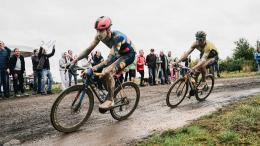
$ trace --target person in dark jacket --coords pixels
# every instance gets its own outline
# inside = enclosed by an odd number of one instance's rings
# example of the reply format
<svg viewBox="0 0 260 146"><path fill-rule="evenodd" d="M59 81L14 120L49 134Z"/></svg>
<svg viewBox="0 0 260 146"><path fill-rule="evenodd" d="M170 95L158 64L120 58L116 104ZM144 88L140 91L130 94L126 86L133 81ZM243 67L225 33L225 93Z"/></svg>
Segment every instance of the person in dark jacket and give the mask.
<svg viewBox="0 0 260 146"><path fill-rule="evenodd" d="M34 49L33 54L31 57L33 68L33 75L34 79L33 84L33 94L40 93L41 93L41 79L42 77L41 70L38 70L37 67L39 63L39 59L38 54L39 53L38 49Z"/></svg>
<svg viewBox="0 0 260 146"><path fill-rule="evenodd" d="M10 96L9 91L9 76L8 74L10 73L9 66L9 62L11 51L8 47L6 47L3 41L0 41L0 90L2 85L3 87L3 91L4 95L3 98L8 98ZM1 92L1 97L2 95L2 90Z"/></svg>
<svg viewBox="0 0 260 146"><path fill-rule="evenodd" d="M160 75L161 79L161 84L164 85L164 84L168 84L168 71L167 73L168 69L168 60L166 56L162 50L160 53L160 58L161 62L160 66L161 65Z"/></svg>
<svg viewBox="0 0 260 146"><path fill-rule="evenodd" d="M20 50L17 48L14 49L14 54L11 56L10 61L9 68L10 66L10 72L13 78L13 85L15 96L18 97L26 95L29 95L24 93L24 79L23 75L25 71L25 64L24 57L20 54ZM19 94L19 90L20 91L22 95ZM19 85L18 83L19 80Z"/></svg>
<svg viewBox="0 0 260 146"><path fill-rule="evenodd" d="M151 54L147 55L146 60L146 65L148 66L149 76L149 81L150 85L156 85L156 60L157 58L155 54L154 53L154 49L152 49L151 48L150 53Z"/></svg>
<svg viewBox="0 0 260 146"><path fill-rule="evenodd" d="M41 70L42 75L42 79L41 94L44 95L46 94L45 91L45 85L47 81L47 77L48 79L48 85L47 94L53 94L52 93L52 86L53 80L52 75L50 71L50 67L49 58L53 56L55 52L55 45L54 45L51 53L49 54L48 55L45 49L46 48L40 47L40 48L38 56L39 58L39 63L37 67L38 70Z"/></svg>
<svg viewBox="0 0 260 146"><path fill-rule="evenodd" d="M93 66L97 65L103 61L104 61L103 56L102 56L100 51L96 51L96 52L93 57L93 61L92 66ZM103 89L102 84L102 79L98 78L100 77L95 77L95 81L97 81L98 87L99 89ZM95 72L100 72L101 73L103 69L101 68L99 69Z"/></svg>

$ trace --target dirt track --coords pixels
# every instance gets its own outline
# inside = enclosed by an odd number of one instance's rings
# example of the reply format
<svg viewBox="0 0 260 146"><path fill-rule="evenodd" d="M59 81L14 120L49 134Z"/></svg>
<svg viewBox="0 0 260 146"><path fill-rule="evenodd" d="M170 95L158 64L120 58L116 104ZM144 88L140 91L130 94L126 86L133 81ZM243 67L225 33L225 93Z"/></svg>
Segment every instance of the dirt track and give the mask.
<svg viewBox="0 0 260 146"><path fill-rule="evenodd" d="M53 128L50 122L50 112L51 106L57 95L33 97L5 100L0 100L0 146L12 139L16 139L21 141L23 145L107 145L122 145L131 144L153 133L167 129L179 127L185 124L190 120L192 120L216 110L216 109L235 101L239 100L250 95L254 95L260 92L260 76L255 77L241 78L225 79L217 80L213 93L210 96L207 101L198 103L194 98L188 99L186 98L183 103L173 110L166 106L165 97L170 85L146 87L141 88L141 97L138 108L129 119L119 122L115 120L108 114L100 114L96 105L90 118L82 127L79 131L69 134L60 133Z"/></svg>

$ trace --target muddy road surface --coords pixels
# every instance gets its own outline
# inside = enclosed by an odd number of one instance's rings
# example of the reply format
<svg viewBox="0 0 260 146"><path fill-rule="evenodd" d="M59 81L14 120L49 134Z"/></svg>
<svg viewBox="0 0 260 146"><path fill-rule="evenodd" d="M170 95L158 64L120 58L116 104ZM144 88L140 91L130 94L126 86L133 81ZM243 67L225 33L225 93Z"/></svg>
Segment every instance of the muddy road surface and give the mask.
<svg viewBox="0 0 260 146"><path fill-rule="evenodd" d="M259 94L260 92L260 76L253 77L238 78L226 79L222 79L216 80L213 92L204 102L197 102L193 96L191 99L185 98L183 102L175 109L170 109L165 103L166 94L170 86L169 85L144 87L140 88L141 96L138 107L133 114L126 120L119 122L113 119L109 113L104 114L98 113L98 108L96 103L92 114L86 123L76 132L68 134L64 134L57 131L53 128L50 122L50 113L51 107L57 95L45 96L38 96L22 98L18 98L5 100L0 99L0 146L15 140L22 145L92 145L132 145L136 142L154 133L171 128L176 128L182 126L191 120L195 119L203 115L208 114L230 103L238 101L249 96Z"/></svg>

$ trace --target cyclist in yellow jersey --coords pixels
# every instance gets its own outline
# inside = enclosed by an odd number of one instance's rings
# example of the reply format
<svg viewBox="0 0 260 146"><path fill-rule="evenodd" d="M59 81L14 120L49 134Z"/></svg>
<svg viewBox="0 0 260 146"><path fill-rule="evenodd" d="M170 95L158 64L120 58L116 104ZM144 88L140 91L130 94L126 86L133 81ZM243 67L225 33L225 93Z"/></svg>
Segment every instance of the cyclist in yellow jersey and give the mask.
<svg viewBox="0 0 260 146"><path fill-rule="evenodd" d="M205 77L206 75L206 67L218 61L218 51L214 44L207 40L206 39L206 33L203 31L199 31L195 34L196 40L192 45L188 51L184 53L180 59L176 61L176 65L177 64L184 60L196 49L200 51L201 52L200 56L200 60L192 69L193 72L201 72L202 74L202 81L198 89L202 89L205 87L206 83Z"/></svg>

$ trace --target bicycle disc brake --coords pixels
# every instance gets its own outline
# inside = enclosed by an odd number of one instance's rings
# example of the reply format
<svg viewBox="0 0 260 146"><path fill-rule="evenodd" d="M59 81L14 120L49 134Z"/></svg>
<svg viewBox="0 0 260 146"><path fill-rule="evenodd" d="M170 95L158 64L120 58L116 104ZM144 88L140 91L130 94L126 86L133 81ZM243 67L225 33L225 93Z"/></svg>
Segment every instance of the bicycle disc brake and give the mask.
<svg viewBox="0 0 260 146"><path fill-rule="evenodd" d="M81 109L81 104L79 102L76 106L72 106L71 109L71 114L76 114L80 113Z"/></svg>

